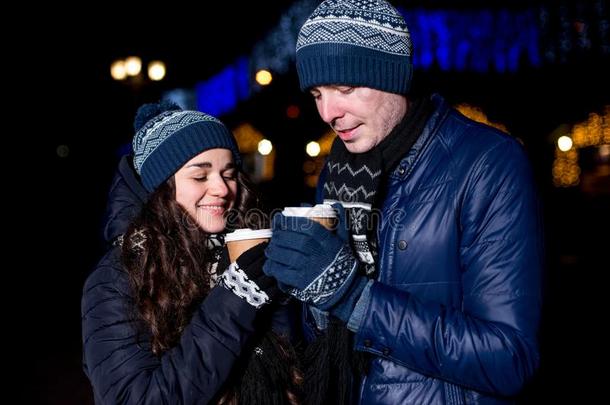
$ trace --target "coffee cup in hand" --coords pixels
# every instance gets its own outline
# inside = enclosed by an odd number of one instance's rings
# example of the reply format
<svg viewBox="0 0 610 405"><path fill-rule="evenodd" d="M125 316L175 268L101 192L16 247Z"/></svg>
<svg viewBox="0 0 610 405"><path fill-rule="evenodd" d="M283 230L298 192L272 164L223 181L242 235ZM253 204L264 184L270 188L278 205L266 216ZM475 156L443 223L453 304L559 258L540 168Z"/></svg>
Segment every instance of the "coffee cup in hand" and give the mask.
<svg viewBox="0 0 610 405"><path fill-rule="evenodd" d="M285 207L282 214L287 217L305 217L319 223L326 228L330 230L335 230L337 223L337 212L331 205L325 204L318 204L312 207Z"/></svg>
<svg viewBox="0 0 610 405"><path fill-rule="evenodd" d="M239 229L225 235L225 241L228 251L230 261L235 262L238 257L245 251L258 244L269 241L272 235L271 229L263 229L255 230L247 228Z"/></svg>

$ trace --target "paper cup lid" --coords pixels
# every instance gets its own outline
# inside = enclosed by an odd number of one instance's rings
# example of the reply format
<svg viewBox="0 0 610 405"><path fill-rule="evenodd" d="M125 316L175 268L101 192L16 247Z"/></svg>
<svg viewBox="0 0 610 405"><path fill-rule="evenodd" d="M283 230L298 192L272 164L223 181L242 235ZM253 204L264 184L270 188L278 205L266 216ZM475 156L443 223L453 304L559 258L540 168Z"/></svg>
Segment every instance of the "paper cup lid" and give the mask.
<svg viewBox="0 0 610 405"><path fill-rule="evenodd" d="M286 207L282 212L283 216L306 217L331 218L336 218L337 214L336 210L330 205L326 204L318 204L312 207Z"/></svg>
<svg viewBox="0 0 610 405"><path fill-rule="evenodd" d="M272 230L268 228L264 229L255 230L248 228L243 228L227 234L225 236L225 242L237 241L241 240L254 239L271 238L272 234Z"/></svg>

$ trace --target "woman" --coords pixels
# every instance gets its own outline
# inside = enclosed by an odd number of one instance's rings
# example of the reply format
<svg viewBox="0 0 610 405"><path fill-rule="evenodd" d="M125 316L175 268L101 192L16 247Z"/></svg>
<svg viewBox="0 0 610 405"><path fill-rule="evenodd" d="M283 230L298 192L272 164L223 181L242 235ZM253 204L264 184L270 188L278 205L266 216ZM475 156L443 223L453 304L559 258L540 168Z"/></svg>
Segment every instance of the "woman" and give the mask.
<svg viewBox="0 0 610 405"><path fill-rule="evenodd" d="M184 111L172 103L142 105L136 116L133 165L141 183L126 160L121 162L110 193L109 213L105 233L114 246L105 256L85 283L82 304L84 370L92 384L96 403L173 403L296 403L299 376L296 371L294 353L286 337L289 333L286 306L274 305L278 291L274 281L263 274L264 244L243 253L231 267L243 277L240 296L234 294L235 284L224 272L229 260L222 260L223 237L229 211L237 212L237 227L248 209L254 208L257 201L240 169L240 156L233 137L227 128L214 117L195 111ZM271 323L279 335L271 331Z"/></svg>

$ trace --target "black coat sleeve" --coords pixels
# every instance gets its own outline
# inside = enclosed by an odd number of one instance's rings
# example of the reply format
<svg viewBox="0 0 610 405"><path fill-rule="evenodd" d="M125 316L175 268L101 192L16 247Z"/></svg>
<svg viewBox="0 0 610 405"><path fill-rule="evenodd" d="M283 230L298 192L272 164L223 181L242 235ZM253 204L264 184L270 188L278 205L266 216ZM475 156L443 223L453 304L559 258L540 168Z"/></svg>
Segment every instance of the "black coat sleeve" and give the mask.
<svg viewBox="0 0 610 405"><path fill-rule="evenodd" d="M82 324L84 359L84 369L92 384L97 404L200 404L209 402L221 389L247 340L254 331L255 309L223 287L217 285L207 296L183 333L179 344L159 357L152 354L149 336L136 331L128 279L117 260L118 250L105 257L85 283L82 301Z"/></svg>

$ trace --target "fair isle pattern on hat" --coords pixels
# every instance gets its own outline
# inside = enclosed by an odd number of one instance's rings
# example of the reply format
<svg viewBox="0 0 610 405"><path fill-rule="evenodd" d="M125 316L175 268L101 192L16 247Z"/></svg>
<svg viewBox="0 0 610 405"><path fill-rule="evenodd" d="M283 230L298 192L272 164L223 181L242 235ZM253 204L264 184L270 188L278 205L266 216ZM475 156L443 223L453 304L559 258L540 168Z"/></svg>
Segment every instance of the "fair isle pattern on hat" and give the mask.
<svg viewBox="0 0 610 405"><path fill-rule="evenodd" d="M401 15L390 5L384 1L359 1L329 0L320 5L303 25L299 34L296 47L297 51L306 46L322 42L327 43L333 43L349 44L397 55L411 56L412 45L408 29Z"/></svg>
<svg viewBox="0 0 610 405"><path fill-rule="evenodd" d="M134 167L142 180L142 184L150 193L170 177L188 161L200 153L210 149L219 148L227 149L231 151L235 165L239 167L242 163L237 144L232 134L224 124L215 117L198 111L182 110L174 104L161 102L157 104L144 104L138 111L134 125L137 131L133 139Z"/></svg>
<svg viewBox="0 0 610 405"><path fill-rule="evenodd" d="M334 85L363 86L398 94L406 94L410 88L412 73L412 44L408 28L401 14L385 0L326 0L317 7L301 28L297 39L296 52L297 69L301 89L305 90L322 85Z"/></svg>
<svg viewBox="0 0 610 405"><path fill-rule="evenodd" d="M185 127L195 123L211 121L223 126L219 120L214 117L204 113L193 111L169 111L163 113L152 119L148 122L139 130L134 138L134 165L139 174L146 160L157 147L166 140L169 136Z"/></svg>

